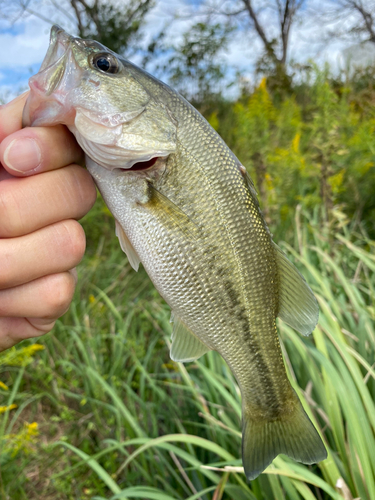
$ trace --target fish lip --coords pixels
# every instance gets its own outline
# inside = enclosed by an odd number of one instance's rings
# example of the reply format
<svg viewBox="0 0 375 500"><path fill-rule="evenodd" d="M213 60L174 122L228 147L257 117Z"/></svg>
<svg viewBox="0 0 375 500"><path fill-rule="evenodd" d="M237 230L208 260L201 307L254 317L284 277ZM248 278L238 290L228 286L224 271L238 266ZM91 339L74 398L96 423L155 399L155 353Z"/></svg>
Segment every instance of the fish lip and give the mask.
<svg viewBox="0 0 375 500"><path fill-rule="evenodd" d="M49 46L38 73L29 79L30 93L24 107L22 119L22 126L50 126L62 123L66 125L73 124L76 113L73 108L74 104L71 99L67 99L70 89L74 88L76 83L82 76L82 70L74 57L73 46L87 47L88 45L108 51L105 47L96 41L84 40L75 37L65 32L63 28L56 24L51 27Z"/></svg>
<svg viewBox="0 0 375 500"><path fill-rule="evenodd" d="M76 79L78 75L73 75L71 71L67 77L66 72L66 61L69 60L74 63L79 74L81 73L80 69L75 60L71 47L76 39L67 33L58 25L54 25L51 29L49 46L46 54L38 73L29 79L30 93L27 99L23 110L22 121L22 127L35 126L52 126L64 122L68 119L74 121L75 112L71 109L67 109L66 98L67 93L66 89L59 90L59 86L64 78Z"/></svg>
<svg viewBox="0 0 375 500"><path fill-rule="evenodd" d="M49 66L54 63L59 59L62 52L57 49L62 48L65 53L70 45L70 44L74 42L75 38L64 31L58 24L52 26L50 34L50 38L49 45L48 49L40 68L39 72L43 71Z"/></svg>
<svg viewBox="0 0 375 500"><path fill-rule="evenodd" d="M76 38L66 32L60 25L56 24L55 24L51 27L50 36L50 43L53 43L57 41L59 37L63 37L70 41L72 41Z"/></svg>
<svg viewBox="0 0 375 500"><path fill-rule="evenodd" d="M61 119L56 117L61 115L64 110L64 105L58 101L51 99L49 100L43 99L40 104L34 100L31 100L29 104L26 103L23 111L22 120L22 127L53 126L61 123Z"/></svg>

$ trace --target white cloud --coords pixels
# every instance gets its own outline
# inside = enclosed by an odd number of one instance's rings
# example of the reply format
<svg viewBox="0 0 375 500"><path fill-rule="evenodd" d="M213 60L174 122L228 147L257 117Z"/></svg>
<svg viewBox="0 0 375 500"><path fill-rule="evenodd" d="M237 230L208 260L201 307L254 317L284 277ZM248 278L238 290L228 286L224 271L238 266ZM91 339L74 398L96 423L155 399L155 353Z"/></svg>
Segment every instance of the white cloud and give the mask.
<svg viewBox="0 0 375 500"><path fill-rule="evenodd" d="M25 19L22 24L23 32L14 34L9 32L0 34L0 46L6 48L2 53L1 58L3 67L12 68L29 67L42 61L47 50L49 39L49 26L44 22L34 17Z"/></svg>

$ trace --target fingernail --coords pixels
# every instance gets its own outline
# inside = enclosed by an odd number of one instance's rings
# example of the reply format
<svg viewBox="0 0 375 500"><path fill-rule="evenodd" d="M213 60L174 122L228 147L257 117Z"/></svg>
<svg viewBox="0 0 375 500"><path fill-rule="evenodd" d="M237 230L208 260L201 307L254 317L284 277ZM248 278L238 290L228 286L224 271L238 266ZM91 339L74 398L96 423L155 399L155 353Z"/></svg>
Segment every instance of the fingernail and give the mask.
<svg viewBox="0 0 375 500"><path fill-rule="evenodd" d="M23 139L15 139L9 144L4 153L4 161L7 166L8 167L17 172L24 173L28 173L35 170L41 164L41 151L38 144L34 139L25 138Z"/></svg>

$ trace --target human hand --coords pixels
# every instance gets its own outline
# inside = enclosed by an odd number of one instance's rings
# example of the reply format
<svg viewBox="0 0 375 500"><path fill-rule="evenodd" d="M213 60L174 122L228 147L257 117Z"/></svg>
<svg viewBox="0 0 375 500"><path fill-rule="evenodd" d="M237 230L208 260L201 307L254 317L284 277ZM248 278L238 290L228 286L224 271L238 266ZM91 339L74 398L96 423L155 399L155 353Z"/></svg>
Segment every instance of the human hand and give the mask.
<svg viewBox="0 0 375 500"><path fill-rule="evenodd" d="M75 267L83 257L85 249L85 234L80 224L76 221L88 212L95 202L96 192L94 183L88 172L77 164L83 162L83 154L73 137L64 126L22 128L22 112L28 94L23 94L5 106L0 107L0 351L8 348L24 339L42 335L52 329L57 318L66 312L72 299L76 283Z"/></svg>

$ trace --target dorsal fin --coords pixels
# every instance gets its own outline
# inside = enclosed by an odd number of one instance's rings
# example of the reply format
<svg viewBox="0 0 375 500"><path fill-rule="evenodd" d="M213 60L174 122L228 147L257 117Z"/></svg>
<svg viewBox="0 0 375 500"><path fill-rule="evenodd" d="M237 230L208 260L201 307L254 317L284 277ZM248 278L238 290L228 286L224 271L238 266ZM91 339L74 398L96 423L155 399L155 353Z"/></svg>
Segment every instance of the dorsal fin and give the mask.
<svg viewBox="0 0 375 500"><path fill-rule="evenodd" d="M207 346L200 341L182 321L181 319L172 312L171 319L171 323L173 323L172 340L172 344L170 354L171 359L175 361L184 362L194 361L210 350Z"/></svg>
<svg viewBox="0 0 375 500"><path fill-rule="evenodd" d="M249 174L246 169L242 164L238 162L238 166L247 186L253 197L255 202L258 204L258 197L255 186Z"/></svg>
<svg viewBox="0 0 375 500"><path fill-rule="evenodd" d="M319 314L319 308L315 296L303 277L278 246L274 243L278 265L279 277L279 311L278 316L287 324L298 331L303 335L307 336L312 332L318 322Z"/></svg>

